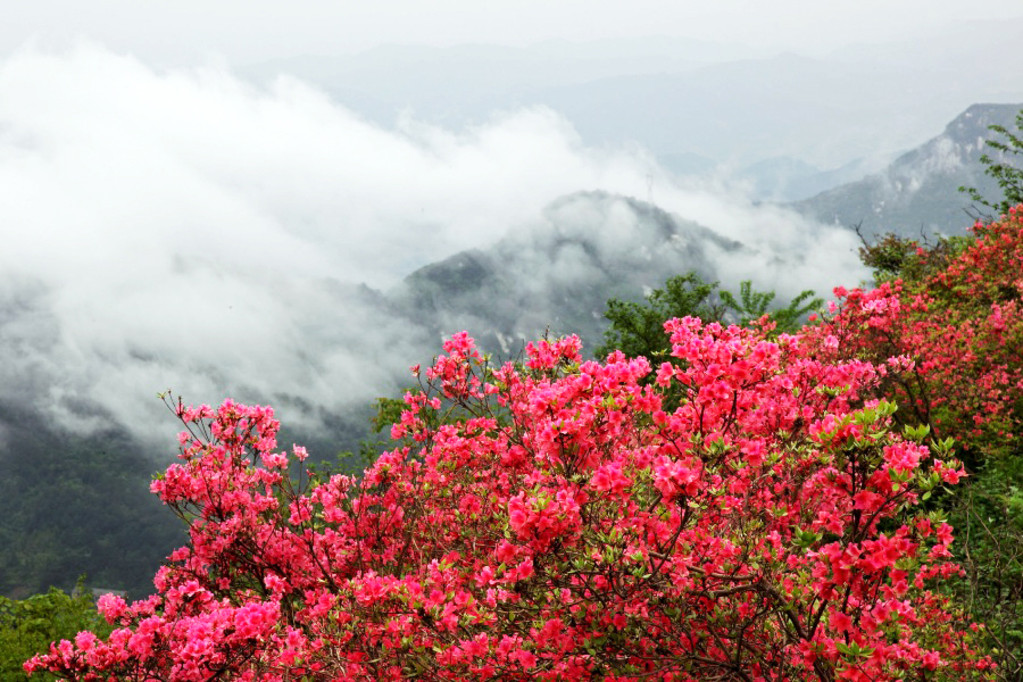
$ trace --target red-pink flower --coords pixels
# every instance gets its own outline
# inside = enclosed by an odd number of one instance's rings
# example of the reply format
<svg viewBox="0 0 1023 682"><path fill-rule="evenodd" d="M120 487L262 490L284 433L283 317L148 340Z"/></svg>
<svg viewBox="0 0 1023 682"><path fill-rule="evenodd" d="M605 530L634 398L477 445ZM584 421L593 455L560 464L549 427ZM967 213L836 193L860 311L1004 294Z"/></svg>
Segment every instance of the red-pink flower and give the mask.
<svg viewBox="0 0 1023 682"><path fill-rule="evenodd" d="M885 379L909 364L842 356L850 334L883 329L908 313L893 288L875 292L848 291L838 316L801 334L769 341L762 330L706 325L695 318L667 321L675 362L660 367L656 387L644 383L651 366L614 352L605 363L583 362L577 337L529 344L524 362L491 369L467 333L454 336L425 374L424 390L410 392L393 435L400 440L360 476L291 479L291 459L303 460L304 450L276 451L277 422L270 409L225 402L218 410L182 408L180 416L191 429L181 442L181 458L153 483L153 491L188 524L189 542L158 572L154 598L130 605L108 596L101 610L120 626L105 643L86 633L32 660L27 666L73 679L204 680L223 674L242 679L671 679L805 679L812 678L894 680L928 667L967 672L986 665L969 647L968 629L929 584L950 576L951 529L916 517L918 494L933 472L952 484L961 468L900 435L886 404L876 399ZM852 644L870 655L843 655Z"/></svg>

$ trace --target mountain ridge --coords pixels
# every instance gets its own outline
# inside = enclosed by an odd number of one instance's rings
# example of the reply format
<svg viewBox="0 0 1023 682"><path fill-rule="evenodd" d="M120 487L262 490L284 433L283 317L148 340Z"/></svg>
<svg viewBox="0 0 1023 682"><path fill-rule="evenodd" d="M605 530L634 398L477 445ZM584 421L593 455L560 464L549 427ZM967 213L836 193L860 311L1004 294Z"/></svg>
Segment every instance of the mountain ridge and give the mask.
<svg viewBox="0 0 1023 682"><path fill-rule="evenodd" d="M997 183L984 173L985 167L979 160L985 152L996 162L1005 161L1004 156L984 143L994 135L987 127L997 124L1013 130L1016 116L1023 104L1001 104L979 103L970 106L946 125L943 131L923 144L901 154L881 172L825 191L808 199L787 204L802 215L824 223L858 228L867 238L890 232L907 237L932 234L952 235L963 234L974 221L973 208L967 195L958 191L959 186L976 187L982 196L995 197L1001 195Z"/></svg>

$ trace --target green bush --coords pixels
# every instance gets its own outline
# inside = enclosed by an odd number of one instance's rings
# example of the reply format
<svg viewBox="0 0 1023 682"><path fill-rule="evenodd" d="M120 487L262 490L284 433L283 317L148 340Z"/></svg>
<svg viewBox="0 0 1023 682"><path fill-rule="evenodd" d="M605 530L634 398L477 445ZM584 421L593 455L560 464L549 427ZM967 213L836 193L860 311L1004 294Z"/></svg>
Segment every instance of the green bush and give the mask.
<svg viewBox="0 0 1023 682"><path fill-rule="evenodd" d="M21 667L24 662L36 654L48 651L51 643L66 639L72 640L79 631L90 630L107 637L111 629L97 611L91 595L84 588L80 580L78 587L72 595L53 587L46 593L35 595L23 600L16 600L0 597L0 682L11 682L29 679ZM46 675L43 679L57 679ZM41 679L37 674L33 679Z"/></svg>

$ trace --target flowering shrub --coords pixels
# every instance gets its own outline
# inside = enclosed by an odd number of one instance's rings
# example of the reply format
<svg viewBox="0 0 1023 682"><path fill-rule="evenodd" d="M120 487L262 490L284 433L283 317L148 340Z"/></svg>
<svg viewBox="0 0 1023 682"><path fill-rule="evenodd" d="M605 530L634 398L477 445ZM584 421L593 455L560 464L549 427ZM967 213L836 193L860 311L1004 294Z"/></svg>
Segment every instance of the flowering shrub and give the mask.
<svg viewBox="0 0 1023 682"><path fill-rule="evenodd" d="M940 483L954 484L963 471L940 446L932 449L892 429L893 405L869 398L880 383L906 362L840 361L839 337L822 332L768 341L763 332L685 318L666 323L676 361L657 368L655 385L640 381L653 371L646 360L612 353L605 362L582 361L578 338L530 344L523 363L490 368L465 332L449 340L392 431L400 446L384 454L359 478L337 475L309 487L287 472L305 451L277 452L272 410L226 402L218 409L176 407L185 425L180 460L153 483L153 491L189 524L190 543L173 554L154 580L159 594L131 605L108 595L99 607L116 628L104 642L86 631L26 663L27 671L47 670L72 679L205 680L226 676L250 680L439 678L835 680L960 679L984 675L989 663L971 650L972 632L932 585L959 571L949 560L952 529L938 517L916 512L920 497ZM663 410L661 392L680 393L677 408Z"/></svg>
<svg viewBox="0 0 1023 682"><path fill-rule="evenodd" d="M927 427L934 438L954 437L957 454L967 463L973 482L965 489L940 501L966 540L960 552L968 577L957 585L959 600L986 624L984 645L998 657L1002 679L1023 679L1023 492L1023 449L1020 445L1023 421L1023 206L1011 209L999 222L975 225L973 237L943 241L928 250L908 241L889 238L864 253L890 280L874 291L836 290L842 300L829 320L809 333L840 338L843 356L881 362L887 357L903 355L915 361L903 371L889 373L882 387L884 394L899 405L898 421L916 427Z"/></svg>
<svg viewBox="0 0 1023 682"><path fill-rule="evenodd" d="M928 426L937 434L954 436L973 457L982 460L1004 456L1023 425L1023 310L1023 205L991 224L976 223L973 238L961 246L958 253L948 254L945 249L928 250L918 247L899 269L913 278L892 280L873 291L835 289L843 300L838 314L830 321L831 332L843 337L849 356L881 361L896 354L914 358L915 364L894 383L892 394L906 418ZM928 262L935 259L937 267L928 267Z"/></svg>

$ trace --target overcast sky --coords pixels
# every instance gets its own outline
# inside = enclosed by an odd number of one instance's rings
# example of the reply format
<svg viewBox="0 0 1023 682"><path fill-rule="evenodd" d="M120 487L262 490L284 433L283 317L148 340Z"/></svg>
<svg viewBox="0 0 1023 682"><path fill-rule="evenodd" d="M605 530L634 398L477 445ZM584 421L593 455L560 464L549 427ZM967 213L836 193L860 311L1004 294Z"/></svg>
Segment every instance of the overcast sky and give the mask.
<svg viewBox="0 0 1023 682"><path fill-rule="evenodd" d="M0 28L0 52L8 53L33 38L48 47L82 36L155 62L180 63L221 57L235 64L300 54L335 54L362 50L384 43L447 45L472 42L522 45L549 39L587 40L665 35L820 53L844 44L895 40L935 30L950 29L965 21L1023 17L1023 5L1017 0L713 0L492 0L485 2L462 0L294 0L286 4L277 0L87 0L30 0L6 6Z"/></svg>

